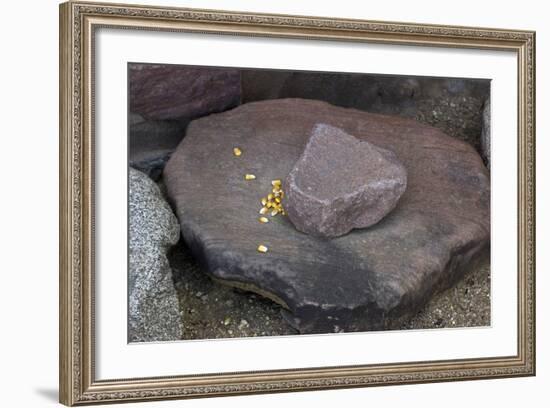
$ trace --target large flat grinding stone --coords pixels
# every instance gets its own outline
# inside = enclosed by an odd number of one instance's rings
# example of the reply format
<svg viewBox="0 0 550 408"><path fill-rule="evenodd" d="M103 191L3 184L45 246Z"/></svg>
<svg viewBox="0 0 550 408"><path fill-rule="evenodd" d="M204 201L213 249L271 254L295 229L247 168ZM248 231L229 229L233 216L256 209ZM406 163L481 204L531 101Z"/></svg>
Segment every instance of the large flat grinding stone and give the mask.
<svg viewBox="0 0 550 408"><path fill-rule="evenodd" d="M470 263L488 250L490 238L490 184L488 172L479 156L472 147L435 129L412 120L336 107L323 102L297 99L282 99L246 104L232 110L193 121L187 130L187 134L167 164L164 175L169 196L176 209L184 239L210 275L223 282L252 290L269 297L287 308L292 322L302 333L373 330L393 327L400 318L417 310L437 291L451 286L467 269ZM297 231L285 216L277 215L265 224L258 222L260 201L271 189L271 180L285 178L300 156L313 127L320 123L335 126L354 136L394 152L407 171L407 189L394 210L374 226L356 230L337 238L319 238ZM244 153L238 158L233 155L233 147L240 147ZM266 254L256 251L259 244L268 246ZM245 173L257 175L255 180L245 181Z"/></svg>

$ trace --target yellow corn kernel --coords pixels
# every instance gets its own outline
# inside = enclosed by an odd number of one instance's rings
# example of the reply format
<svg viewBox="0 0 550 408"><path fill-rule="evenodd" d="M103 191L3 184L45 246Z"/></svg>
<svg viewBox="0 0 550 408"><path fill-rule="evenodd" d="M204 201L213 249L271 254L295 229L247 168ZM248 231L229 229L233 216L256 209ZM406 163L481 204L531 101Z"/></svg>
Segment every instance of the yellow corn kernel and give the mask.
<svg viewBox="0 0 550 408"><path fill-rule="evenodd" d="M278 214L279 210L275 208L276 209L272 210L271 215L272 217Z"/></svg>
<svg viewBox="0 0 550 408"><path fill-rule="evenodd" d="M271 194L268 194L267 198L269 202L270 201L273 200L273 194L269 193Z"/></svg>
<svg viewBox="0 0 550 408"><path fill-rule="evenodd" d="M237 157L241 156L242 152L240 148L236 147L234 147L233 150L234 155Z"/></svg>
<svg viewBox="0 0 550 408"><path fill-rule="evenodd" d="M261 208L259 212L262 216L263 215L267 214L268 210L268 208L264 206L264 207Z"/></svg>
<svg viewBox="0 0 550 408"><path fill-rule="evenodd" d="M257 249L259 252L266 253L268 250L267 246L261 245L259 245Z"/></svg>
<svg viewBox="0 0 550 408"><path fill-rule="evenodd" d="M259 221L263 223L268 223L269 221L269 219L265 217L261 217L260 216Z"/></svg>
<svg viewBox="0 0 550 408"><path fill-rule="evenodd" d="M245 180L252 180L256 179L256 176L253 174L245 174Z"/></svg>
<svg viewBox="0 0 550 408"><path fill-rule="evenodd" d="M275 197L275 202L277 203L281 203L281 198L279 197Z"/></svg>
<svg viewBox="0 0 550 408"><path fill-rule="evenodd" d="M275 179L277 180L272 180L272 182L271 182L274 187L280 187L281 185L281 180L279 179Z"/></svg>

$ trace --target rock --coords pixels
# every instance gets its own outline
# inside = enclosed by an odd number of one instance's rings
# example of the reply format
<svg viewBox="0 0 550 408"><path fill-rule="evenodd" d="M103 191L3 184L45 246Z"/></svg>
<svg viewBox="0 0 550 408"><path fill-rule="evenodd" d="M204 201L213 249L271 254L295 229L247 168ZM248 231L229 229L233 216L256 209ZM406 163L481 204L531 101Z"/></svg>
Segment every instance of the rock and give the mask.
<svg viewBox="0 0 550 408"><path fill-rule="evenodd" d="M133 126L141 124L141 123L145 122L145 119L140 115L139 114L130 112L129 114L129 118L128 120L130 127Z"/></svg>
<svg viewBox="0 0 550 408"><path fill-rule="evenodd" d="M236 69L216 68L178 65L130 64L129 75L130 112L139 114L148 120L180 120L187 122L192 119L216 112L220 112L238 105L241 99L241 92L240 71Z"/></svg>
<svg viewBox="0 0 550 408"><path fill-rule="evenodd" d="M354 228L366 228L378 222L393 209L406 188L406 171L393 152L378 147L364 140L360 140L335 127L319 124L314 127L303 153L283 184L285 195L283 205L290 220L299 231L322 237L334 237L346 234Z"/></svg>
<svg viewBox="0 0 550 408"><path fill-rule="evenodd" d="M145 173L154 180L158 180L169 157L184 136L187 124L193 119L237 106L241 100L241 86L240 71L236 69L200 67L172 65L140 64L130 64L129 71L130 115L129 126L130 130L129 157L130 165Z"/></svg>
<svg viewBox="0 0 550 408"><path fill-rule="evenodd" d="M340 73L276 71L264 70L242 70L243 103L282 98L302 98L322 100L338 106L360 109L369 112L403 116L415 119L438 128L447 134L469 143L481 153L479 142L481 130L481 110L484 102L490 96L490 80L477 79L420 77L389 76L351 73L344 75Z"/></svg>
<svg viewBox="0 0 550 408"><path fill-rule="evenodd" d="M491 100L487 99L484 105L483 109L482 118L482 123L481 142L482 156L487 166L490 170L491 148L491 108L490 101Z"/></svg>
<svg viewBox="0 0 550 408"><path fill-rule="evenodd" d="M179 238L179 225L175 216L161 195L158 187L147 176L133 168L129 168L129 342L178 340L182 338L183 328L178 299L172 278L172 273L167 257L167 252L172 245L176 244Z"/></svg>
<svg viewBox="0 0 550 408"><path fill-rule="evenodd" d="M130 165L146 174L151 178L156 181L160 178L163 169L170 156L177 146L185 134L185 127L180 121L158 121L144 120L138 121L139 115L132 115L133 119L131 119L130 124L129 163Z"/></svg>
<svg viewBox="0 0 550 408"><path fill-rule="evenodd" d="M372 330L396 327L402 317L415 312L437 292L454 284L471 265L472 261L487 251L490 239L490 185L488 171L476 151L469 145L412 119L375 114L333 106L323 102L297 99L283 99L245 104L233 110L192 121L187 130L187 134L169 160L163 175L169 196L176 208L184 240L208 273L219 281L266 296L288 309L288 318L302 333ZM393 211L371 228L352 230L349 234L333 239L323 239L298 232L286 217L277 215L266 224L258 222L259 199L269 191L272 179L285 179L303 151L313 127L318 123L325 123L394 153L407 171L407 188ZM236 158L231 152L236 145L242 149L242 155ZM256 180L244 181L244 173L256 174ZM265 254L257 251L259 243L270 248Z"/></svg>

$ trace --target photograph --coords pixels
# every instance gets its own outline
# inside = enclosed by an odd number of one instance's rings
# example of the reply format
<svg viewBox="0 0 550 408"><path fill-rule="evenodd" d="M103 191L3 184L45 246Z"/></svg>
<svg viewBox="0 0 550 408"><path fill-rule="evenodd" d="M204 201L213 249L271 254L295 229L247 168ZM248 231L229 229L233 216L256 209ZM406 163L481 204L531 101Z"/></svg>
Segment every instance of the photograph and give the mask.
<svg viewBox="0 0 550 408"><path fill-rule="evenodd" d="M534 376L536 371L535 325L535 30L517 24L451 20L424 21L419 13L409 21L397 13L341 15L335 10L321 15L151 5L106 4L75 0L59 5L59 402L69 405L166 400Z"/></svg>
<svg viewBox="0 0 550 408"><path fill-rule="evenodd" d="M485 327L491 325L490 205L491 189L491 80L487 78L461 78L264 69L129 62L127 66L128 146L128 342L144 342L379 331Z"/></svg>

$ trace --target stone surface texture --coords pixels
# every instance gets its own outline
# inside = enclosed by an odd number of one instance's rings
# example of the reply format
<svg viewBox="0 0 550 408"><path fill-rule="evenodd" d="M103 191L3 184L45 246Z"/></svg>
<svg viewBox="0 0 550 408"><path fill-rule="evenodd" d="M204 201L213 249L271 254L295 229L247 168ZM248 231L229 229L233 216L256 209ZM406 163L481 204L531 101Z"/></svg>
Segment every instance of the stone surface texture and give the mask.
<svg viewBox="0 0 550 408"><path fill-rule="evenodd" d="M482 154L488 168L490 169L491 151L491 106L490 101L488 98L483 108L482 125L481 142Z"/></svg>
<svg viewBox="0 0 550 408"><path fill-rule="evenodd" d="M216 112L220 112L239 104L241 100L241 82L240 71L236 69L215 68L191 66L146 64L130 64L129 73L130 112L139 114L148 120L189 120Z"/></svg>
<svg viewBox="0 0 550 408"><path fill-rule="evenodd" d="M131 166L144 172L154 180L158 180L169 157L184 136L186 127L191 120L235 107L241 103L241 72L236 69L173 65L141 64L134 63L129 65L129 139L129 161Z"/></svg>
<svg viewBox="0 0 550 408"><path fill-rule="evenodd" d="M490 185L488 171L476 151L469 145L414 120L337 107L322 102L297 99L283 99L242 105L234 110L192 121L186 135L168 162L164 174L168 194L176 209L185 241L206 271L219 281L267 296L287 309L287 320L302 333L352 331L381 329L416 311L438 291L452 286L464 273L473 260L487 252L490 240ZM320 238L298 232L285 216L272 217L267 225L258 222L259 201L271 188L270 180L286 177L302 153L312 129L317 123L325 123L394 153L407 170L407 188L394 210L374 226L331 239ZM242 149L243 155L237 158L231 152L236 145ZM270 248L266 254L256 251L260 243ZM256 174L256 180L244 181L244 173Z"/></svg>
<svg viewBox="0 0 550 408"><path fill-rule="evenodd" d="M184 339L205 339L292 335L297 334L296 330L288 324L281 312L283 310L280 305L252 292L245 291L222 284L209 278L185 244L181 239L169 255L184 318ZM415 315L401 323L395 322L393 329L429 329L449 327L461 328L479 326L491 326L490 272L489 257L484 257L480 263L472 266L455 286L436 295ZM243 326L243 319L250 324Z"/></svg>
<svg viewBox="0 0 550 408"><path fill-rule="evenodd" d="M144 174L130 167L129 169L129 340L131 342L160 341L178 339L182 337L183 327L179 304L167 255L168 250L179 241L179 224L168 204L163 198L157 185Z"/></svg>
<svg viewBox="0 0 550 408"><path fill-rule="evenodd" d="M159 121L145 120L141 115L135 114L130 114L130 121L129 165L141 171L146 174L155 181L159 180L163 169L171 154L175 149L185 134L185 127L180 121L157 120Z"/></svg>
<svg viewBox="0 0 550 408"><path fill-rule="evenodd" d="M131 116L141 117L141 121L130 120L130 164L158 180L169 157L185 134L186 127L191 120L235 107L244 102L283 98L305 98L322 100L338 106L354 108L376 113L390 114L413 118L441 129L447 134L465 141L475 147L487 163L486 149L480 144L480 137L488 110L483 111L485 101L489 98L489 81L472 79L413 77L395 77L378 75L280 71L149 64L131 64L129 68L130 108Z"/></svg>
<svg viewBox="0 0 550 408"><path fill-rule="evenodd" d="M338 128L323 124L314 125L303 153L283 183L284 198L283 205L290 220L298 230L313 235L324 237L336 237L347 233L355 228L366 228L378 222L393 209L406 188L406 171L393 152L378 147L364 140L360 140Z"/></svg>
<svg viewBox="0 0 550 408"><path fill-rule="evenodd" d="M321 100L339 106L359 109L370 112L414 118L424 123L436 127L451 136L470 143L481 154L480 140L482 111L484 104L490 93L490 81L480 79L418 77L402 77L367 74L352 74L344 75L340 73L256 70L242 70L242 81L243 103L280 98L301 98Z"/></svg>

